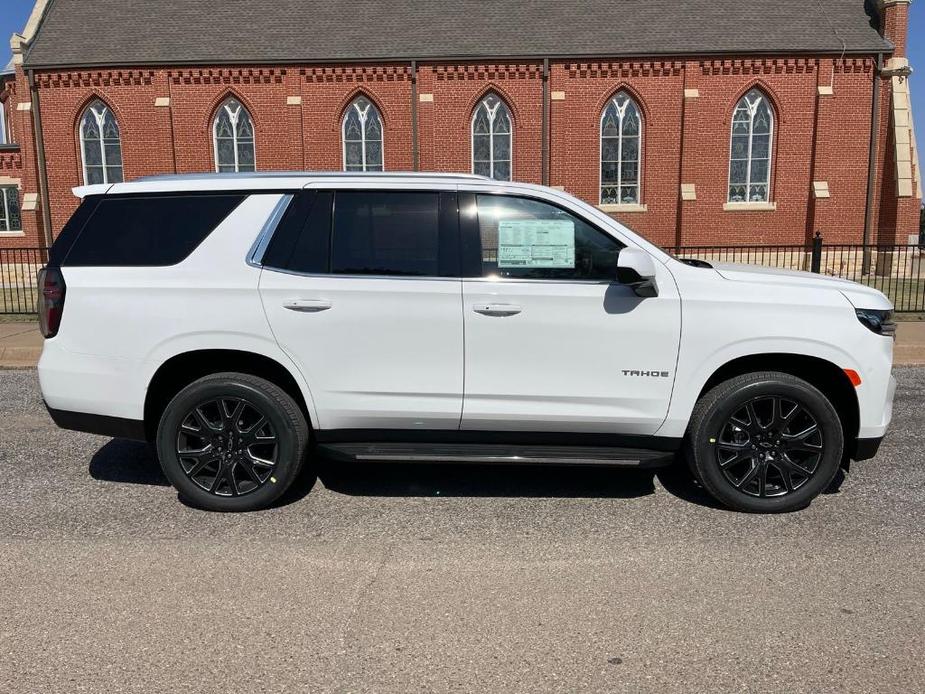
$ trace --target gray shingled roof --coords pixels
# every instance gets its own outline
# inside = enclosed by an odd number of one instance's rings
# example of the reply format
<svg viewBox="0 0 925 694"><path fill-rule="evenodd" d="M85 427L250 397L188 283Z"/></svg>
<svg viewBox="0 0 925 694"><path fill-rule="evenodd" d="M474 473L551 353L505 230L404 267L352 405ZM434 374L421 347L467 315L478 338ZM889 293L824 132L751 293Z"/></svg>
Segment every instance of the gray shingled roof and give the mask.
<svg viewBox="0 0 925 694"><path fill-rule="evenodd" d="M326 0L53 0L26 57L26 66L117 66L159 64L258 63L485 57L610 57L639 55L837 52L861 52L889 51L892 47L877 32L862 0L680 0L672 3L649 0L508 0L502 3L491 0Z"/></svg>

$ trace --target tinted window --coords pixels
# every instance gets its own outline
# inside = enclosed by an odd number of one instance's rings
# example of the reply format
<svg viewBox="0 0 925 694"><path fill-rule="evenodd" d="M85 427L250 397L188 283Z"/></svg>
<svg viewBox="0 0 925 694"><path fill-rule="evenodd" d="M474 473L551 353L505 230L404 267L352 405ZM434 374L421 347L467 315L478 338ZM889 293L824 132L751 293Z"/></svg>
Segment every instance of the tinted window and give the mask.
<svg viewBox="0 0 925 694"><path fill-rule="evenodd" d="M96 208L100 201L102 196L91 196L84 199L57 236L50 251L49 258L49 265L54 266L59 265L63 262L78 236Z"/></svg>
<svg viewBox="0 0 925 694"><path fill-rule="evenodd" d="M450 268L441 267L441 247L439 194L435 192L391 192L339 191L335 199L331 271L335 273L414 276L445 276L454 274Z"/></svg>
<svg viewBox="0 0 925 694"><path fill-rule="evenodd" d="M315 197L314 203L306 217L303 227L287 266L292 271L311 273L329 273L331 234L331 209L334 195L332 191L319 191Z"/></svg>
<svg viewBox="0 0 925 694"><path fill-rule="evenodd" d="M213 195L166 195L140 197L104 196L78 236L66 258L65 264L84 266L164 266L176 264L185 259L246 196L242 194L217 194Z"/></svg>
<svg viewBox="0 0 925 694"><path fill-rule="evenodd" d="M616 279L617 258L621 246L616 240L577 217L556 206L532 199L497 195L476 195L479 236L481 240L481 259L482 275L518 278L607 281Z"/></svg>
<svg viewBox="0 0 925 694"><path fill-rule="evenodd" d="M307 273L327 273L329 265L331 224L331 208L333 196L332 191L305 191L295 195L277 227L267 251L262 261L266 267L283 269Z"/></svg>

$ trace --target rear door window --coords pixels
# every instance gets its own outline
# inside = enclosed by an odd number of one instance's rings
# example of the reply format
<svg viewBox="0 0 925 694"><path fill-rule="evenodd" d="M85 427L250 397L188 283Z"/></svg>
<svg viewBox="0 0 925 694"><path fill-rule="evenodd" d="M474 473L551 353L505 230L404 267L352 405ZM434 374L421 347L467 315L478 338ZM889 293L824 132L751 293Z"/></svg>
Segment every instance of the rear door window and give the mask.
<svg viewBox="0 0 925 694"><path fill-rule="evenodd" d="M64 264L71 266L169 266L183 261L248 195L240 193L224 194L194 195L106 196L101 198L68 252Z"/></svg>
<svg viewBox="0 0 925 694"><path fill-rule="evenodd" d="M424 276L435 277L458 276L458 237L454 194L425 191L338 191L335 196L333 220L333 238L331 248L331 272L335 274L395 276Z"/></svg>

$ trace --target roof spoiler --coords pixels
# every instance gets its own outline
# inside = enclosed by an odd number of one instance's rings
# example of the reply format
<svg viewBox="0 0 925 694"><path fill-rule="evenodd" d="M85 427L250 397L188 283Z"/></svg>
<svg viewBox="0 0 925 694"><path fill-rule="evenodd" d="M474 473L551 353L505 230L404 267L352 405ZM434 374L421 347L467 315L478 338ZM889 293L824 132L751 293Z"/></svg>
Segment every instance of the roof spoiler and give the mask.
<svg viewBox="0 0 925 694"><path fill-rule="evenodd" d="M75 196L82 199L88 196L95 195L103 195L111 188L113 184L94 184L92 185L88 185L73 187L72 191Z"/></svg>

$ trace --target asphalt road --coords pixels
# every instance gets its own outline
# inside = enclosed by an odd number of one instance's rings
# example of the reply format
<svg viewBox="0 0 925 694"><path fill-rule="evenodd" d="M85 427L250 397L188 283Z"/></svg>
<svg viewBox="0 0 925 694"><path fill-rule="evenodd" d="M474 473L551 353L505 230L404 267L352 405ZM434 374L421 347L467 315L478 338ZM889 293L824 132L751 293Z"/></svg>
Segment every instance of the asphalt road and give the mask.
<svg viewBox="0 0 925 694"><path fill-rule="evenodd" d="M900 385L893 429L876 460L855 464L837 492L823 496L805 511L784 516L748 516L717 509L682 476L595 469L323 466L276 509L248 515L205 514L180 504L145 446L56 430L41 407L34 371L0 371L0 692L512 691L742 692L925 691L925 530L925 369L897 369Z"/></svg>

